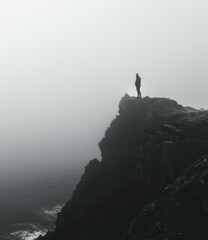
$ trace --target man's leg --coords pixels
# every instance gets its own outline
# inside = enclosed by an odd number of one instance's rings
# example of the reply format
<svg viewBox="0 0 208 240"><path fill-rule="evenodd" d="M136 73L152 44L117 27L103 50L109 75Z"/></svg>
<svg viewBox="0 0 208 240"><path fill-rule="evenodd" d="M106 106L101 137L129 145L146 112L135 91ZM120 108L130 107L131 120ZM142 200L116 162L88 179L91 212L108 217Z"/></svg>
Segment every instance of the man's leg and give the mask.
<svg viewBox="0 0 208 240"><path fill-rule="evenodd" d="M137 88L138 95L137 98L141 98L141 93L140 88Z"/></svg>
<svg viewBox="0 0 208 240"><path fill-rule="evenodd" d="M136 90L137 88L137 98L139 98L140 94L140 90L137 86Z"/></svg>

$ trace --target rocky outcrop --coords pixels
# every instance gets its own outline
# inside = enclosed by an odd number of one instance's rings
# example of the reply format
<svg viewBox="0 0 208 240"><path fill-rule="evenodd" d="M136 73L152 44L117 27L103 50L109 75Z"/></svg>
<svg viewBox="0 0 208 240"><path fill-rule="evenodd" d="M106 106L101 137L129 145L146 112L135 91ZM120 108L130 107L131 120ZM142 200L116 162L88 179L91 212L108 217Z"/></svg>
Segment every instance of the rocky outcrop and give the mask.
<svg viewBox="0 0 208 240"><path fill-rule="evenodd" d="M149 235L145 235L148 231L149 222L153 223L149 220L148 215L145 223L140 227L140 220L145 219L143 207L148 203L163 196L164 188L180 176L184 176L187 167L200 157L208 152L208 112L204 111L198 111L194 109L181 106L172 100L163 98L152 98L146 97L142 99L138 99L125 95L122 99L119 105L119 115L113 120L104 137L99 145L102 155L102 160L92 159L86 167L82 178L74 192L72 198L63 208L56 221L56 229L52 232L48 233L45 237L40 237L41 240L107 240L128 239L148 239ZM163 211L161 206L155 211Z"/></svg>
<svg viewBox="0 0 208 240"><path fill-rule="evenodd" d="M208 156L203 156L198 160L193 163L193 164L186 168L184 175L178 178L171 184L166 187L161 198L152 202L145 206L134 220L127 235L126 239L131 240L141 240L145 239L158 240L170 239L171 240L202 240L207 239L208 235Z"/></svg>

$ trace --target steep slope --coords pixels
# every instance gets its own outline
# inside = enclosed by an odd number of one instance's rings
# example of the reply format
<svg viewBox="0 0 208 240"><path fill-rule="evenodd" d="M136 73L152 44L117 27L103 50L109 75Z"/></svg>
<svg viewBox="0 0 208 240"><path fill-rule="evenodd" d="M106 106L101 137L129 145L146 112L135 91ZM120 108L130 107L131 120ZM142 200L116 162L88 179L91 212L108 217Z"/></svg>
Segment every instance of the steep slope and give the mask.
<svg viewBox="0 0 208 240"><path fill-rule="evenodd" d="M202 240L207 239L208 235L208 155L203 156L186 169L184 175L178 178L171 184L165 188L162 198L154 201L144 207L134 220L126 239L132 240L141 239L161 240L165 239L169 240Z"/></svg>
<svg viewBox="0 0 208 240"><path fill-rule="evenodd" d="M148 98L138 99L126 95L122 99L119 105L119 114L112 122L104 137L99 145L102 155L102 162L94 159L86 166L84 175L74 192L72 198L63 208L57 219L55 231L48 234L44 237L38 239L51 240L92 240L121 239L125 237L133 220L144 205L153 200L161 197L165 186L184 173L186 167L208 151L208 113L205 111L190 110L179 105L173 100L162 98Z"/></svg>

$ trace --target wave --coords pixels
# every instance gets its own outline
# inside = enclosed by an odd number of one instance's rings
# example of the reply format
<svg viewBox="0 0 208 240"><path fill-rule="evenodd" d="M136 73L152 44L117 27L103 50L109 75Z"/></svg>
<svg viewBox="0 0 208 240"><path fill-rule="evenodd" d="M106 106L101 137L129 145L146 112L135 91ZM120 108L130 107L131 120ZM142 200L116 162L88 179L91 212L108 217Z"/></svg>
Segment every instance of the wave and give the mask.
<svg viewBox="0 0 208 240"><path fill-rule="evenodd" d="M33 212L37 216L42 218L42 224L40 223L36 224L30 223L25 223L15 224L10 228L13 228L9 230L12 232L4 233L2 236L3 239L8 240L32 240L36 239L39 235L44 235L49 230L53 230L56 217L57 217L58 212L60 212L63 205L56 205L51 208L47 207L42 207L38 210Z"/></svg>

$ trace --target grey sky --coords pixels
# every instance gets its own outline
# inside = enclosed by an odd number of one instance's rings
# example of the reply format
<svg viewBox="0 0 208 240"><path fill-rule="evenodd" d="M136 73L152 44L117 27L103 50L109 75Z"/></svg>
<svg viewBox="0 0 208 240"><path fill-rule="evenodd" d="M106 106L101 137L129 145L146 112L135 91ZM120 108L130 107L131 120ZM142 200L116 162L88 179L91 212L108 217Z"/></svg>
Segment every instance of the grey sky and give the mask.
<svg viewBox="0 0 208 240"><path fill-rule="evenodd" d="M107 0L103 1L95 0L0 0L0 109L1 113L0 124L0 156L2 169L10 165L15 166L21 163L32 166L40 163L47 166L49 162L63 162L87 161L98 153L97 145L109 123L115 116L120 98L127 92L131 95L137 95L134 87L135 75L138 71L142 78L142 95L171 97L184 105L208 108L207 81L208 34L207 30L208 14L208 0Z"/></svg>

